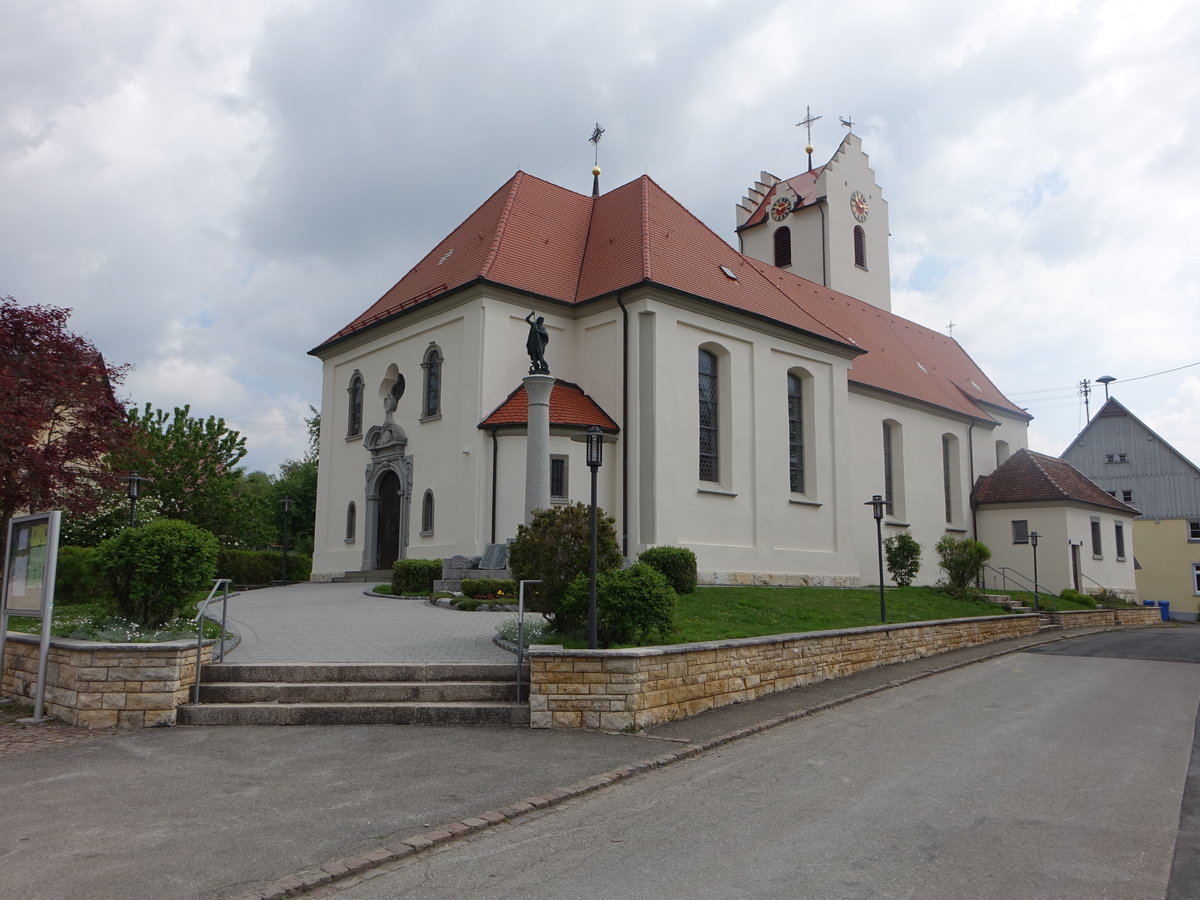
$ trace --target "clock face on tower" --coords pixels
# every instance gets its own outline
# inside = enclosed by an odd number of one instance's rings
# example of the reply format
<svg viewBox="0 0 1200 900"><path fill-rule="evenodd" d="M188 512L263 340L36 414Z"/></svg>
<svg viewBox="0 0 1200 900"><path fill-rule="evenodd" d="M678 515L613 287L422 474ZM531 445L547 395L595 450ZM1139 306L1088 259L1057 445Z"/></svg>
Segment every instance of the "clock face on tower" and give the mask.
<svg viewBox="0 0 1200 900"><path fill-rule="evenodd" d="M781 197L772 204L770 211L770 215L774 220L779 221L785 219L791 210L791 203L789 199L785 197Z"/></svg>
<svg viewBox="0 0 1200 900"><path fill-rule="evenodd" d="M866 198L859 190L852 193L850 200L851 211L855 219L861 223L866 221L868 213L868 203Z"/></svg>

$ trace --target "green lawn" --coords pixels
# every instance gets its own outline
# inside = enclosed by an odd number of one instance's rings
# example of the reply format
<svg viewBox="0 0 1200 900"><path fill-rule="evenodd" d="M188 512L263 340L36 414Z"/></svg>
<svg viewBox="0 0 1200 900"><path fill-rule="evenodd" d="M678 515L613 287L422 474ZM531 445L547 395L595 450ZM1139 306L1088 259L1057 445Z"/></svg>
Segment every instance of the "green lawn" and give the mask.
<svg viewBox="0 0 1200 900"><path fill-rule="evenodd" d="M679 643L867 626L880 624L879 588L844 589L771 587L700 587L694 594L681 596L676 617L676 634L671 642ZM885 590L888 623L895 623L1004 614L1004 608L983 602L958 600L927 587L892 587Z"/></svg>

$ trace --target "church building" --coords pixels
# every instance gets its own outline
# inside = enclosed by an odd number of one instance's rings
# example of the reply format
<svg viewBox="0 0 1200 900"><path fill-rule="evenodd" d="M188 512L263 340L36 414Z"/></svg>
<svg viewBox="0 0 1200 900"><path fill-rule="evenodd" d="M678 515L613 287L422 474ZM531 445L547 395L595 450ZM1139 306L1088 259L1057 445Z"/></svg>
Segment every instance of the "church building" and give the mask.
<svg viewBox="0 0 1200 900"><path fill-rule="evenodd" d="M697 554L702 582L853 585L878 581L876 529L870 499L885 498L884 537L906 529L926 548L920 583L939 578L933 546L945 533L973 537L980 532L971 487L1026 445L1028 414L1008 400L953 338L891 313L887 205L857 136L849 133L828 163L784 180L763 172L736 208L738 250L716 235L648 175L590 197L518 171L376 302L310 352L324 363L314 580L387 567L397 558L479 555L486 545L512 539L524 517L529 317L542 317L550 340L544 354L555 382L550 401L550 502L588 501L591 486L584 445L571 438L595 424L612 436L599 471L599 504L615 518L619 542L628 558L656 544L688 547Z"/></svg>

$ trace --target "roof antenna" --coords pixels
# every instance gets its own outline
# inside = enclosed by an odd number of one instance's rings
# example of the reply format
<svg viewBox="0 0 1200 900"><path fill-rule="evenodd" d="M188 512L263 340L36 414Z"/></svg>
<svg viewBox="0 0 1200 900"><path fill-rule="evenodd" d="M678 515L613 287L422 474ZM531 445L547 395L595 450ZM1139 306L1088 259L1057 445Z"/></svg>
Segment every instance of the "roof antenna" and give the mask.
<svg viewBox="0 0 1200 900"><path fill-rule="evenodd" d="M813 168L812 161L812 156L814 149L811 138L811 128L813 123L823 117L821 115L813 116L811 112L811 107L806 105L806 117L796 124L796 127L806 127L807 133L807 140L806 151L808 158L808 171L811 172Z"/></svg>
<svg viewBox="0 0 1200 900"><path fill-rule="evenodd" d="M593 143L595 151L594 164L592 171L593 177L593 184L592 197L598 197L600 193L599 180L601 170L598 164L598 147L605 130L597 122L590 138L589 142Z"/></svg>

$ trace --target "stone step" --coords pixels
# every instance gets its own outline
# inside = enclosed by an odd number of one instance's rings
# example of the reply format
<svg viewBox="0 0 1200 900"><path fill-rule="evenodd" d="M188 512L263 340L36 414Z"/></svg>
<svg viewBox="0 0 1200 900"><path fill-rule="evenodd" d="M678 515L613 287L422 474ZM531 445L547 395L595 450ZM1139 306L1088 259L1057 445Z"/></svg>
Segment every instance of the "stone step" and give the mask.
<svg viewBox="0 0 1200 900"><path fill-rule="evenodd" d="M515 671L508 682L493 681L381 682L219 682L201 685L200 698L203 704L250 704L259 703L297 704L423 703L510 702L516 699Z"/></svg>
<svg viewBox="0 0 1200 900"><path fill-rule="evenodd" d="M244 725L484 725L528 727L530 720L529 707L524 704L497 702L447 702L433 703L412 702L408 703L293 703L213 704L188 705L178 708L178 724L195 726Z"/></svg>
<svg viewBox="0 0 1200 900"><path fill-rule="evenodd" d="M330 580L334 583L368 583L373 584L390 583L392 575L391 569L381 569L379 570L349 571L340 576L335 576Z"/></svg>
<svg viewBox="0 0 1200 900"><path fill-rule="evenodd" d="M295 683L328 682L384 682L489 681L508 682L515 681L516 667L515 659L512 663L335 663L309 664L273 663L220 663L205 665L202 669L201 685L216 682L290 682Z"/></svg>

